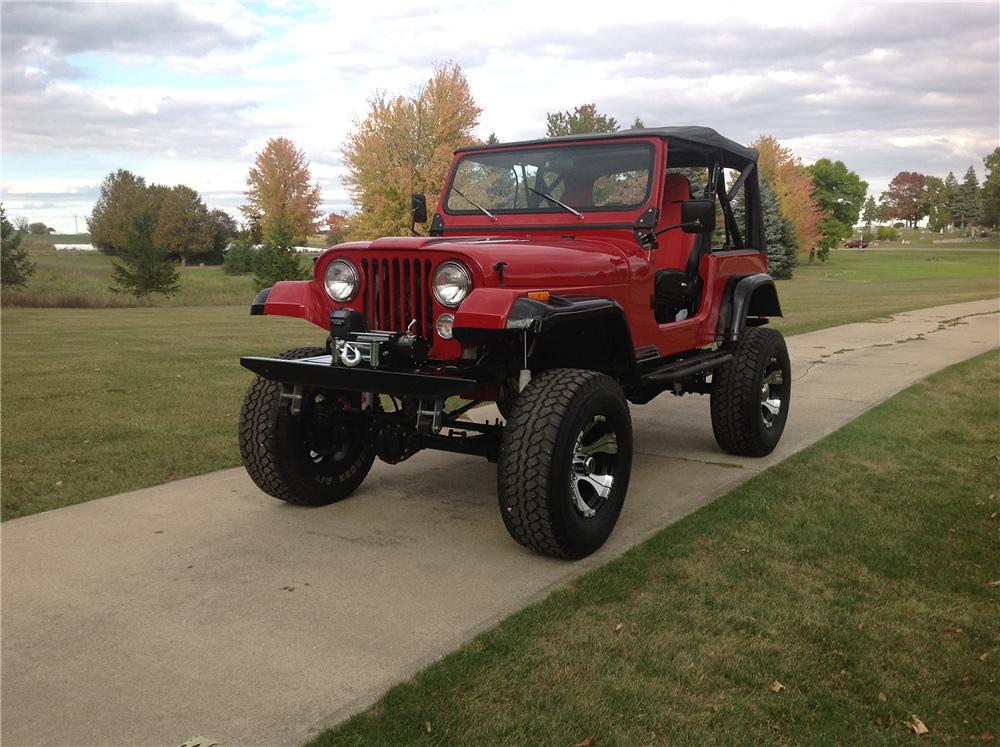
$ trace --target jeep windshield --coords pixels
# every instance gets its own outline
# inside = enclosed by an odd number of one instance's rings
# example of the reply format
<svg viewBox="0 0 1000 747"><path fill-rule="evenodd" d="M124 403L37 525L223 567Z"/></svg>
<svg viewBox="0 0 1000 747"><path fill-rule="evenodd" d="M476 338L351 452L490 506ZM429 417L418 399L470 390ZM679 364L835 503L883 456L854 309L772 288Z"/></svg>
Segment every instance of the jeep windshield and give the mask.
<svg viewBox="0 0 1000 747"><path fill-rule="evenodd" d="M460 159L448 190L444 211L453 215L495 214L580 213L634 209L644 204L650 196L654 163L653 146L643 142L607 144L585 144L469 153Z"/></svg>

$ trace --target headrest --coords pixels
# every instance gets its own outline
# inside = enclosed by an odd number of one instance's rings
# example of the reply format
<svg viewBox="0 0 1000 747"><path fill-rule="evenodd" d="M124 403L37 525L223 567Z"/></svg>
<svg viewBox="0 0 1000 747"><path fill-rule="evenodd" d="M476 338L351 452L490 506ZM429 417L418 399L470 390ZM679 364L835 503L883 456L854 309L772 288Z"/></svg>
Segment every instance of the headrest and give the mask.
<svg viewBox="0 0 1000 747"><path fill-rule="evenodd" d="M691 198L692 194L689 180L682 174L670 172L666 176L663 197L663 203L674 202L682 202Z"/></svg>

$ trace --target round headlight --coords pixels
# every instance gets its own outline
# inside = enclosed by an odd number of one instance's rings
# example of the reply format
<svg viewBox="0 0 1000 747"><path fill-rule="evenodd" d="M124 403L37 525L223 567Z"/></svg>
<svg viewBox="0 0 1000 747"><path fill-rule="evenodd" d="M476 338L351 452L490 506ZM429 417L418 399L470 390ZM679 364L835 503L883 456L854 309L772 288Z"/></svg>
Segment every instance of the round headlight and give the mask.
<svg viewBox="0 0 1000 747"><path fill-rule="evenodd" d="M434 276L433 285L433 292L436 299L443 305L449 307L457 307L466 297L471 289L472 280L467 268L455 262L445 262L439 266Z"/></svg>
<svg viewBox="0 0 1000 747"><path fill-rule="evenodd" d="M329 264L325 273L325 287L328 294L333 300L341 302L349 301L354 295L358 285L358 272L351 262L341 259L337 259Z"/></svg>

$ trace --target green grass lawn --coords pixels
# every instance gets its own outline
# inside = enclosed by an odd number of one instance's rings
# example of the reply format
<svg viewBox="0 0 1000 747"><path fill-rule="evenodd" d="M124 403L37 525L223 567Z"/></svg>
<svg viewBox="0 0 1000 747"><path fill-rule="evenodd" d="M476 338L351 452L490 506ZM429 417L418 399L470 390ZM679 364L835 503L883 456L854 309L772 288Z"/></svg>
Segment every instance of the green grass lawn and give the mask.
<svg viewBox="0 0 1000 747"><path fill-rule="evenodd" d="M190 266L180 269L180 292L172 297L155 295L143 302L130 295L115 293L110 289L112 282L112 259L98 252L60 252L42 250L31 252L31 260L37 268L24 289L3 291L4 306L87 308L114 308L148 306L173 307L236 305L246 306L255 293L252 275L227 275L220 266ZM303 257L303 266L311 267L311 258Z"/></svg>
<svg viewBox="0 0 1000 747"><path fill-rule="evenodd" d="M248 316L248 297L241 306L156 309L4 309L2 344L2 415L0 421L3 449L3 515L5 519L239 464L236 431L238 409L251 375L238 365L240 355L272 354L297 345L322 343L323 331L297 319Z"/></svg>
<svg viewBox="0 0 1000 747"><path fill-rule="evenodd" d="M916 715L930 731L922 741L969 744L1000 737L1000 534L1000 355L994 352L931 377L595 571L505 621L386 694L373 708L309 743L311 747L342 745L587 745L718 744L883 745L916 741L904 723Z"/></svg>
<svg viewBox="0 0 1000 747"><path fill-rule="evenodd" d="M272 354L302 344L322 344L323 332L300 320L248 316L248 304L254 293L251 276L227 276L217 267L182 269L182 294L147 308L4 308L0 320L2 331L2 516L9 518L237 464L236 414L248 377L236 362L241 354ZM778 283L786 317L777 324L787 334L888 315L895 311L998 295L1000 252L895 250L834 253L829 263L798 267L795 279ZM110 260L101 254L34 252L38 270L24 293L80 294L84 299L126 300L109 292ZM16 302L18 292L4 291L4 304Z"/></svg>
<svg viewBox="0 0 1000 747"><path fill-rule="evenodd" d="M862 252L834 250L829 262L799 265L792 280L777 282L784 318L774 323L783 333L790 335L822 328L888 316L902 311L992 297L1000 296L1000 246L981 243L978 249L956 248L911 249L907 248L869 249Z"/></svg>

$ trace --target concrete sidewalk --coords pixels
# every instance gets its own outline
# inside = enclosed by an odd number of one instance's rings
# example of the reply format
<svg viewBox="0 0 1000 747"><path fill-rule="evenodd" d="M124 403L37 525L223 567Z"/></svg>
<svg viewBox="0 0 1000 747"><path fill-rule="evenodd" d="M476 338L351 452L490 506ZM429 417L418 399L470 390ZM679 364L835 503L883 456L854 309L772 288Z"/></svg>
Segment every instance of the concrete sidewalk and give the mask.
<svg viewBox="0 0 1000 747"><path fill-rule="evenodd" d="M889 320L843 326L789 338L794 380L790 417L780 449L764 460L734 458L715 447L706 397L661 397L649 406L632 408L637 451L628 498L618 527L603 550L580 564L555 561L530 554L506 536L496 505L494 466L477 459L427 451L394 468L378 463L358 493L343 504L308 510L274 501L255 489L241 468L224 471L14 520L2 526L2 741L4 745L176 745L198 734L229 744L291 745L367 706L385 690L490 625L589 568L602 563L759 472L821 438L894 393L940 369L1000 345L998 299L902 313Z"/></svg>

